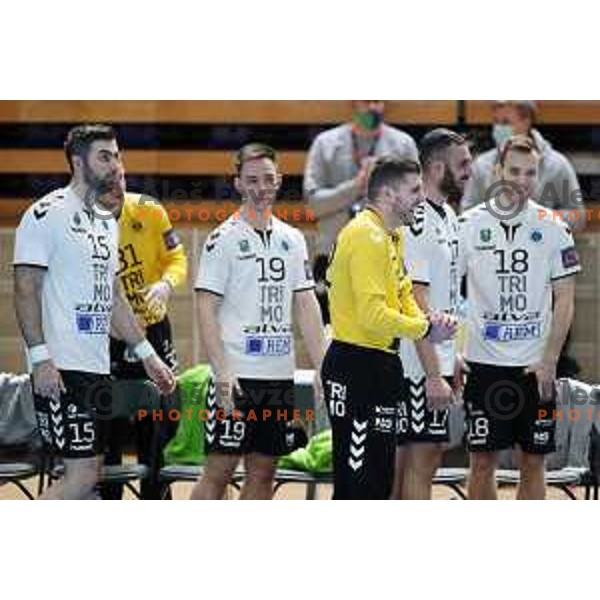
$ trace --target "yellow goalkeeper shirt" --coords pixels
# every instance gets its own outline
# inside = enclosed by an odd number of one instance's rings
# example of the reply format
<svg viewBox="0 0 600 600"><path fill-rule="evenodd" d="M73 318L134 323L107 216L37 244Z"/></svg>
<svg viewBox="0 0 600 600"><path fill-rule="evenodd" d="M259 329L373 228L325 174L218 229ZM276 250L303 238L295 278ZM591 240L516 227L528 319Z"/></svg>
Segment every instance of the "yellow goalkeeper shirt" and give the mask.
<svg viewBox="0 0 600 600"><path fill-rule="evenodd" d="M417 305L412 293L412 284L404 269L403 260L403 240L401 230L393 234L387 231L381 218L375 210L367 207L340 232L327 273L333 339L363 347L381 350L396 354L400 337L418 341L426 335L429 325L428 319Z"/></svg>
<svg viewBox="0 0 600 600"><path fill-rule="evenodd" d="M166 281L174 288L184 283L187 276L187 260L185 252L177 233L173 228L166 211L160 203L147 197L141 198L140 194L126 193L123 207L119 219L119 267L118 274L128 299L142 326L146 326L162 321L166 314L166 306L153 313L146 306L142 290L161 280Z"/></svg>

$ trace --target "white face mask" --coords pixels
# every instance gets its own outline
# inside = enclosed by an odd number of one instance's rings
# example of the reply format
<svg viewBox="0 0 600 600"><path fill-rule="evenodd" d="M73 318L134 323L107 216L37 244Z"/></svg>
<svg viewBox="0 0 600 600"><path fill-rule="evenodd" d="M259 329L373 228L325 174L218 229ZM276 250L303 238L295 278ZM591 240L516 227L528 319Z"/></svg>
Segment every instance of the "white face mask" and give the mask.
<svg viewBox="0 0 600 600"><path fill-rule="evenodd" d="M513 136L513 127L509 124L494 124L492 132L492 135L497 147L500 148Z"/></svg>

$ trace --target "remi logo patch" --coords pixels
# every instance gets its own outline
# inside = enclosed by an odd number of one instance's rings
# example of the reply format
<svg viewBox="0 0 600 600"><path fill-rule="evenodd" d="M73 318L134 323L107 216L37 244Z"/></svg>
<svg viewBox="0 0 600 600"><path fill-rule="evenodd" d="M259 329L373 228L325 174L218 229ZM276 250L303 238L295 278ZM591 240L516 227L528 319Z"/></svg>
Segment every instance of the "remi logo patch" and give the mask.
<svg viewBox="0 0 600 600"><path fill-rule="evenodd" d="M570 247L562 250L561 255L563 268L567 269L572 268L579 265L579 260L577 252L575 246Z"/></svg>

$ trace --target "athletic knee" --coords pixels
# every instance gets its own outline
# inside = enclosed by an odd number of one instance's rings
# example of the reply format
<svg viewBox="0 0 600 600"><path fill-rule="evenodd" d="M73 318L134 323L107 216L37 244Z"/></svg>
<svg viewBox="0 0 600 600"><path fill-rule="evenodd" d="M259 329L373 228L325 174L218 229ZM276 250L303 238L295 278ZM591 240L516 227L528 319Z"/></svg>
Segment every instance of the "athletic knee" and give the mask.
<svg viewBox="0 0 600 600"><path fill-rule="evenodd" d="M63 480L63 488L66 499L84 499L90 496L99 480L98 471L97 466L91 466L87 467L80 467L75 470L66 470Z"/></svg>
<svg viewBox="0 0 600 600"><path fill-rule="evenodd" d="M435 472L441 463L443 452L442 447L436 445L432 445L423 448L423 455L422 459L423 463L423 469L427 469L428 471Z"/></svg>
<svg viewBox="0 0 600 600"><path fill-rule="evenodd" d="M542 474L543 475L545 463L543 455L527 454L529 453L522 452L520 458L520 469L523 476L534 476Z"/></svg>
<svg viewBox="0 0 600 600"><path fill-rule="evenodd" d="M226 486L231 480L239 460L236 456L236 458L221 460L222 459L212 460L209 458L202 476L202 480L206 483L216 486Z"/></svg>
<svg viewBox="0 0 600 600"><path fill-rule="evenodd" d="M488 476L493 476L498 465L498 457L496 454L486 453L477 453L471 454L470 463L470 470L472 475L476 475L482 477Z"/></svg>
<svg viewBox="0 0 600 600"><path fill-rule="evenodd" d="M424 444L415 447L410 450L407 457L405 470L414 473L421 474L429 478L434 475L441 462L443 451L440 446L431 444Z"/></svg>
<svg viewBox="0 0 600 600"><path fill-rule="evenodd" d="M274 480L276 467L274 461L260 460L262 461L247 461L246 466L246 479L248 483L261 485L272 484L273 480Z"/></svg>

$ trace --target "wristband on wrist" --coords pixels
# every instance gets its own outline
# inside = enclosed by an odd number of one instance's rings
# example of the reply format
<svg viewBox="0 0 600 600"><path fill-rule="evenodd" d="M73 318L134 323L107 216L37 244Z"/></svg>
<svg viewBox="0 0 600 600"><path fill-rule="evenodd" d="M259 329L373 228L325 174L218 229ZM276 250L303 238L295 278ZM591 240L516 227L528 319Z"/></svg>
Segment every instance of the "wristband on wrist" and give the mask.
<svg viewBox="0 0 600 600"><path fill-rule="evenodd" d="M428 338L431 332L432 326L431 320L427 317L428 326L422 338L420 339L424 339Z"/></svg>
<svg viewBox="0 0 600 600"><path fill-rule="evenodd" d="M28 349L29 359L32 366L33 366L51 359L50 353L46 344L40 344L35 346Z"/></svg>
<svg viewBox="0 0 600 600"><path fill-rule="evenodd" d="M139 360L144 360L157 353L156 352L148 340L144 338L144 340L138 343L133 349L133 351Z"/></svg>

